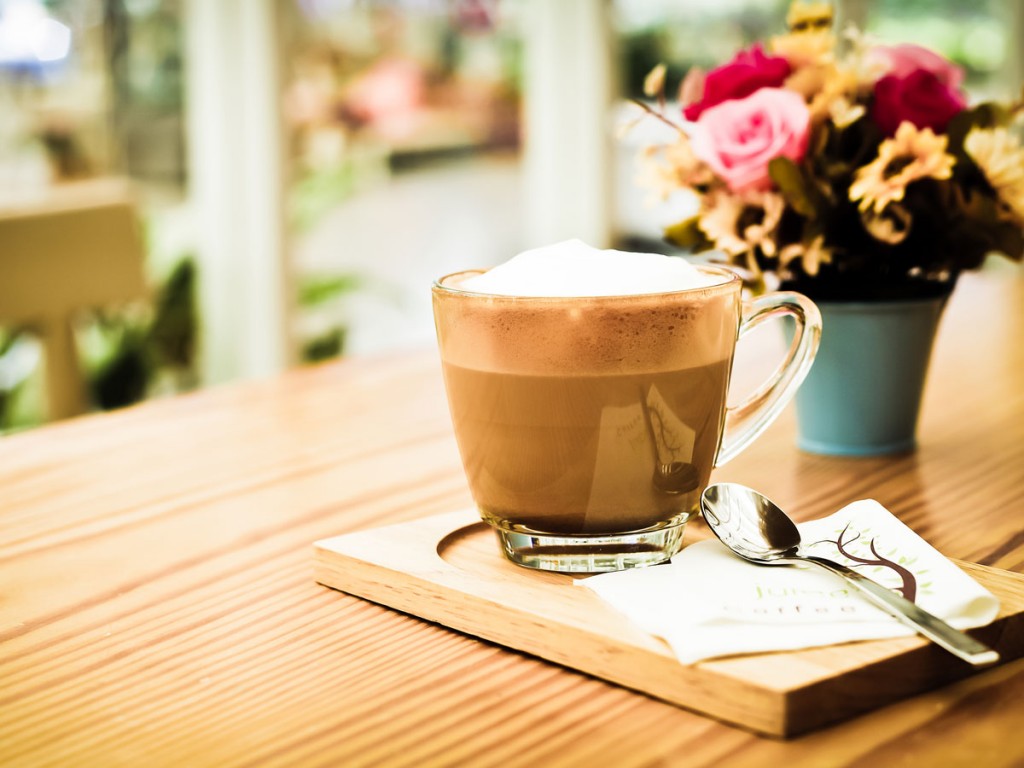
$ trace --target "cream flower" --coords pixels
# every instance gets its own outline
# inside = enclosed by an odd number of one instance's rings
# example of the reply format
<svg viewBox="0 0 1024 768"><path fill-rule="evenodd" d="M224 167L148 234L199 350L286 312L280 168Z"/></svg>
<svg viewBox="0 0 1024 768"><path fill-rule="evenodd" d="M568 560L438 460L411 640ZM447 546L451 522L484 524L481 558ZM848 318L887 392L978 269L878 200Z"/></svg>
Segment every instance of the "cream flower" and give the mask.
<svg viewBox="0 0 1024 768"><path fill-rule="evenodd" d="M878 40L862 31L850 21L844 29L842 36L847 43L847 50L842 64L856 84L856 95L860 100L867 97L873 92L876 82L887 74L887 64L875 54L880 44Z"/></svg>
<svg viewBox="0 0 1024 768"><path fill-rule="evenodd" d="M855 72L845 68L841 68L834 63L828 62L800 67L786 79L784 87L802 94L808 102L808 106L814 120L830 117L841 127L850 124L864 113L864 108L853 103L859 83Z"/></svg>
<svg viewBox="0 0 1024 768"><path fill-rule="evenodd" d="M964 142L964 147L967 153L976 163L1001 200L1017 220L1024 220L1024 150L1015 137L1004 128L984 129L975 129L969 132Z"/></svg>
<svg viewBox="0 0 1024 768"><path fill-rule="evenodd" d="M800 259L803 270L807 275L812 277L818 274L821 264L832 262L832 250L824 245L824 235L818 235L812 239L810 243L796 243L785 246L780 252L779 257L781 266L787 266L796 259Z"/></svg>
<svg viewBox="0 0 1024 768"><path fill-rule="evenodd" d="M775 233L785 208L784 200L775 192L749 192L741 196L733 195L722 190L705 196L703 211L700 215L698 226L717 247L733 257L751 252L758 247L766 257L774 257L776 253Z"/></svg>
<svg viewBox="0 0 1024 768"><path fill-rule="evenodd" d="M645 78L643 85L643 92L646 97L661 97L664 91L664 87L667 68L665 64L659 62Z"/></svg>
<svg viewBox="0 0 1024 768"><path fill-rule="evenodd" d="M865 114L866 110L863 104L853 103L845 97L841 96L828 103L827 107L829 115L835 125L840 128L845 128L858 120Z"/></svg>
<svg viewBox="0 0 1024 768"><path fill-rule="evenodd" d="M705 88L706 74L700 67L694 66L688 70L686 75L680 84L677 97L681 107L687 107L702 100Z"/></svg>
<svg viewBox="0 0 1024 768"><path fill-rule="evenodd" d="M712 183L714 177L710 168L694 154L688 136L680 135L676 142L668 145L647 147L642 154L641 182L644 186L653 189L663 200L679 189L687 189Z"/></svg>
<svg viewBox="0 0 1024 768"><path fill-rule="evenodd" d="M871 210L876 214L881 213L889 204L903 199L908 184L924 178L949 179L956 159L946 152L948 138L944 135L936 135L928 128L918 129L909 122L902 122L893 139L887 139L880 144L878 156L873 162L857 171L855 179L849 190L849 199L854 202L860 201L858 206L861 211Z"/></svg>
<svg viewBox="0 0 1024 768"><path fill-rule="evenodd" d="M869 210L861 211L861 221L865 228L875 239L894 245L901 243L906 239L910 232L913 221L911 213L899 203L894 203L887 206L883 212L879 213Z"/></svg>

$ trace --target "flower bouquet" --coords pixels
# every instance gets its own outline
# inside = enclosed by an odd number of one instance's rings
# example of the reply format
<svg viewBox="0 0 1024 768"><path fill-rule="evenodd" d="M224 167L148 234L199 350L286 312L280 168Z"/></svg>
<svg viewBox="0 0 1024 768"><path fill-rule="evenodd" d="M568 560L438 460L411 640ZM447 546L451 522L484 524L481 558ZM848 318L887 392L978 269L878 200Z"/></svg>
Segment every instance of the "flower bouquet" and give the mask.
<svg viewBox="0 0 1024 768"><path fill-rule="evenodd" d="M914 45L878 46L850 29L842 54L833 31L831 6L820 2L794 2L787 17L789 32L737 54L732 61L709 72L691 70L680 85L681 121L666 114L664 66L659 66L647 78L645 90L658 106L637 102L645 111L675 127L674 142L645 150L649 182L663 195L687 189L697 197L697 212L667 228L665 237L684 248L718 250L757 289L782 287L797 290L819 301L881 301L948 294L960 271L977 268L991 251L1019 260L1024 252L1024 151L1010 130L1022 104L983 103L971 107L962 89L963 71L936 53Z"/></svg>

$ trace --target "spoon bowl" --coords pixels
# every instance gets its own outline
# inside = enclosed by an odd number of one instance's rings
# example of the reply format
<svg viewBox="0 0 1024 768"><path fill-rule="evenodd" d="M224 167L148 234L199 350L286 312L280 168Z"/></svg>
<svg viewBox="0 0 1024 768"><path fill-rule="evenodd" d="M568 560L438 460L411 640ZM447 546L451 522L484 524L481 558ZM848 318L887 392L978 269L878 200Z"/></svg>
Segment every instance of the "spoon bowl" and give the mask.
<svg viewBox="0 0 1024 768"><path fill-rule="evenodd" d="M710 528L723 544L744 559L760 565L791 565L801 563L813 564L844 578L872 603L950 652L976 666L989 665L999 660L998 653L960 631L896 593L842 564L802 550L800 533L796 525L783 510L762 494L743 485L732 483L720 483L709 486L701 496L702 513Z"/></svg>
<svg viewBox="0 0 1024 768"><path fill-rule="evenodd" d="M785 512L765 496L742 485L731 483L719 483L708 487L702 496L701 503L703 514L712 530L725 545L744 558L756 562L778 561L796 556L801 542L800 534L796 526Z"/></svg>

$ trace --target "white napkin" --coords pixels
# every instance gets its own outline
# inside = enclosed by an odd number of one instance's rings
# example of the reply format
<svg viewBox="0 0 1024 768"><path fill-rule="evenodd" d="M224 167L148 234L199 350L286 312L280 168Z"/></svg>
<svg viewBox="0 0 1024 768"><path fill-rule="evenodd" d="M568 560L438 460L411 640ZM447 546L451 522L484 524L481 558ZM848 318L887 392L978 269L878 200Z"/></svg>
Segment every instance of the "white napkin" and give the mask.
<svg viewBox="0 0 1024 768"><path fill-rule="evenodd" d="M682 663L690 663L719 656L797 649L845 642L910 635L913 631L868 602L843 579L817 567L760 566L744 561L714 538L687 546L668 564L577 579L576 584L589 588L644 630L665 640ZM998 614L998 600L875 501L862 499L827 517L798 525L801 536L810 552L845 564L889 588L908 591L903 595L960 630L989 624ZM859 564L856 559L878 562L885 559L889 564Z"/></svg>

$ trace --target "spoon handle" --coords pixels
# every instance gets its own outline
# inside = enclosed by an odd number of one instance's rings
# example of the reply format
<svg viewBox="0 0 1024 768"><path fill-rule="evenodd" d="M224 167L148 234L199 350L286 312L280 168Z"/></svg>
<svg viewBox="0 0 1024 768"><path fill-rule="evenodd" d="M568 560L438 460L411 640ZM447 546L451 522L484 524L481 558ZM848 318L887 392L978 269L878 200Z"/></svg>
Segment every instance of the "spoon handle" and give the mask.
<svg viewBox="0 0 1024 768"><path fill-rule="evenodd" d="M828 559L815 556L804 555L799 559L808 561L826 569L844 578L863 593L870 601L903 623L911 627L943 648L975 666L985 666L999 661L999 653L967 635L893 591L841 564Z"/></svg>

